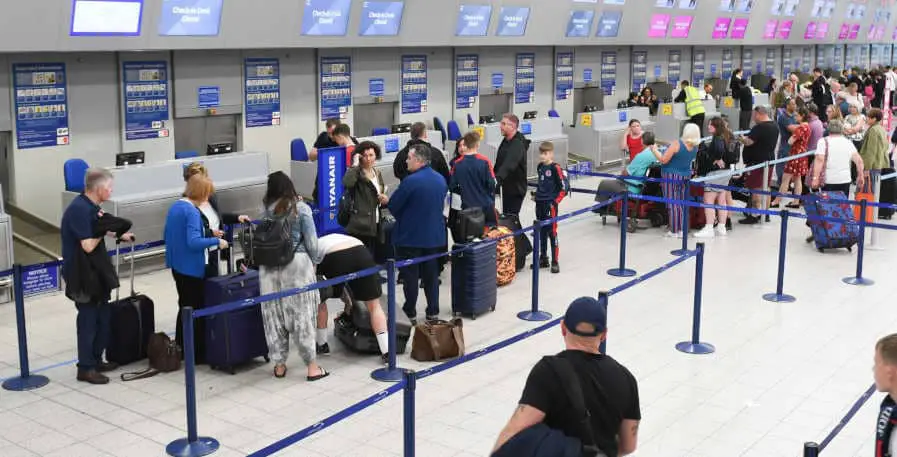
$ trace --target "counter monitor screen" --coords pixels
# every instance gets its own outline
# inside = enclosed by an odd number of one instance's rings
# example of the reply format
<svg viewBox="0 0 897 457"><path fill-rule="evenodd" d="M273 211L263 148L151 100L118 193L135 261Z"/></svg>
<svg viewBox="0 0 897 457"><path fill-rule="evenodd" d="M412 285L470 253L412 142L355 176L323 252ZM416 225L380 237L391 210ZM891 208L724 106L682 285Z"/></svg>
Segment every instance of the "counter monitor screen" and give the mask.
<svg viewBox="0 0 897 457"><path fill-rule="evenodd" d="M141 23L143 4L143 0L73 0L70 36L139 36L141 32Z"/></svg>
<svg viewBox="0 0 897 457"><path fill-rule="evenodd" d="M479 118L479 124L490 124L495 122L495 115L493 114L490 114L486 115L481 115Z"/></svg>
<svg viewBox="0 0 897 457"><path fill-rule="evenodd" d="M391 133L394 134L406 133L410 132L412 124L410 123L405 123L401 124L398 124L392 125L391 129Z"/></svg>
<svg viewBox="0 0 897 457"><path fill-rule="evenodd" d="M158 34L162 36L217 36L219 32L223 0L162 0L162 9L158 25Z"/></svg>
<svg viewBox="0 0 897 457"><path fill-rule="evenodd" d="M118 153L115 157L116 161L116 166L120 167L122 166L135 165L139 165L145 163L145 154L142 150L137 152Z"/></svg>
<svg viewBox="0 0 897 457"><path fill-rule="evenodd" d="M522 117L526 120L531 120L536 119L536 117L538 113L538 111L528 111L524 113L524 117Z"/></svg>
<svg viewBox="0 0 897 457"><path fill-rule="evenodd" d="M460 5L457 21L456 30L456 36L486 36L491 19L492 9L492 5Z"/></svg>
<svg viewBox="0 0 897 457"><path fill-rule="evenodd" d="M362 8L360 29L359 34L362 36L394 36L398 35L403 15L404 1L365 1Z"/></svg>
<svg viewBox="0 0 897 457"><path fill-rule="evenodd" d="M217 155L230 153L234 151L234 144L229 142L221 142L207 145L207 155Z"/></svg>

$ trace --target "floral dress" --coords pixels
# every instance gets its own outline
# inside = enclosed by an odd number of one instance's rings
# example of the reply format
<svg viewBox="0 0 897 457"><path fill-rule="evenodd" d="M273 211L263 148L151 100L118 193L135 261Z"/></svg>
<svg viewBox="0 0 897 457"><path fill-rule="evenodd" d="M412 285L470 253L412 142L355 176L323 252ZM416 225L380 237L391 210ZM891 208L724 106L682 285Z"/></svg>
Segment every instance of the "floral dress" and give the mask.
<svg viewBox="0 0 897 457"><path fill-rule="evenodd" d="M805 122L800 124L792 134L793 142L791 146L790 155L791 156L807 152L810 135L810 129L808 123ZM801 157L801 158L793 160L787 162L783 172L796 177L806 176L808 173L808 157Z"/></svg>

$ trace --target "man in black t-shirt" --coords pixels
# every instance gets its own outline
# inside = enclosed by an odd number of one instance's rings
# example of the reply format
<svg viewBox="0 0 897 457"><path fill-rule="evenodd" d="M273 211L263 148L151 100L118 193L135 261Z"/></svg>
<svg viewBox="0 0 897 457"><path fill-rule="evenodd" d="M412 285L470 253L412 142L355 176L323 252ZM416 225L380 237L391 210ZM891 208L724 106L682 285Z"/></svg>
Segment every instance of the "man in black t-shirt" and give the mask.
<svg viewBox="0 0 897 457"><path fill-rule="evenodd" d="M315 142L311 151L309 151L309 161L317 161L317 153L319 149L324 149L338 147L339 145L333 138L333 130L342 123L339 119L328 119L325 124L326 131L320 133Z"/></svg>
<svg viewBox="0 0 897 457"><path fill-rule="evenodd" d="M777 124L771 120L767 108L761 105L754 108L753 120L755 124L747 135L738 139L745 145L742 154L743 161L745 166L756 165L774 159L776 145L778 141L779 132ZM756 190L763 189L765 180L770 181L772 168L765 178L763 168L754 170L745 173L745 187ZM753 216L745 213L745 218L738 222L742 224L754 224L760 221L759 216ZM752 208L762 208L763 196L759 194L752 194Z"/></svg>
<svg viewBox="0 0 897 457"><path fill-rule="evenodd" d="M624 367L609 356L600 353L599 346L606 337L606 305L591 297L582 297L573 301L568 308L561 324L561 330L567 349L553 357L569 364L581 387L585 408L589 414L590 433L578 426L584 417L577 414L563 380L552 366L551 357L544 358L534 366L528 377L519 405L508 423L499 435L495 448L499 449L513 437L529 427L542 423L551 429L561 431L568 437L574 437L587 444L594 439L594 443L605 455L614 457L631 454L636 449L638 428L641 417L637 383L635 377Z"/></svg>

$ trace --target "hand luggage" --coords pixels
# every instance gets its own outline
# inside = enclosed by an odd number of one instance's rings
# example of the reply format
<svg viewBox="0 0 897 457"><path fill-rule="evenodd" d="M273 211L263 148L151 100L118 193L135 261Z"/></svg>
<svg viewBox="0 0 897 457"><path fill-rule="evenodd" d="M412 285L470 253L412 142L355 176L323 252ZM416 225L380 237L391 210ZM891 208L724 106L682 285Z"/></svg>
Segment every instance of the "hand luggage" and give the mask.
<svg viewBox="0 0 897 457"><path fill-rule="evenodd" d="M866 179L862 189L858 188L853 199L857 201L862 201L864 200L871 203L874 203L875 197L870 185L869 179ZM868 206L865 212L865 221L871 224L874 220L874 208ZM860 205L853 205L854 218L858 221L861 220L862 209Z"/></svg>
<svg viewBox="0 0 897 457"><path fill-rule="evenodd" d="M133 243L131 243L132 249L130 257L130 295L124 298L120 298L120 286L116 291L116 300L109 304L111 313L110 322L110 338L106 351L106 360L121 365L126 365L147 358L147 352L151 335L155 334L154 309L154 302L147 296L134 291L134 260ZM116 274L120 266L120 258L119 245L116 245Z"/></svg>
<svg viewBox="0 0 897 457"><path fill-rule="evenodd" d="M517 270L516 265L515 240L511 235L513 231L505 227L500 226L487 231L485 237L491 239L497 239L496 244L496 266L497 286L503 286L509 284L515 279Z"/></svg>
<svg viewBox="0 0 897 457"><path fill-rule="evenodd" d="M524 232L514 237L515 245L515 267L518 272L523 270L526 266L527 257L532 253L533 247L529 237ZM503 214L499 216L498 223L499 227L505 227L514 232L521 230L522 226L518 217L512 214L508 215Z"/></svg>
<svg viewBox="0 0 897 457"><path fill-rule="evenodd" d="M268 362L268 348L262 318L261 305L255 305L249 307L205 317L205 361L214 369L222 369L232 374L235 372L234 367L248 362L257 357L263 357ZM256 297L260 295L259 274L255 269L210 279L205 280L205 306L207 307Z"/></svg>
<svg viewBox="0 0 897 457"><path fill-rule="evenodd" d="M495 309L497 300L497 275L496 271L497 249L495 242L483 242L474 244L468 249L452 255L451 282L452 297L451 298L453 314L457 316L462 315L468 315L475 319L479 315ZM456 244L452 250L456 250L466 245Z"/></svg>
<svg viewBox="0 0 897 457"><path fill-rule="evenodd" d="M458 243L466 243L472 241L473 239L482 237L485 229L485 215L482 208L478 207L473 207L462 209L460 187L456 187L450 194L450 207L448 221L448 225L450 229L453 240Z"/></svg>
<svg viewBox="0 0 897 457"><path fill-rule="evenodd" d="M370 316L366 304L360 301L353 301L352 309L339 314L334 320L334 333L336 338L352 351L367 354L380 354L377 338L371 327ZM396 321L396 353L403 354L411 335L411 325Z"/></svg>
<svg viewBox="0 0 897 457"><path fill-rule="evenodd" d="M897 179L893 178L880 181L880 190L879 201L880 203L897 204ZM879 208L879 218L884 219L891 219L895 211L894 209L881 207L883 208ZM894 168L887 168L880 171L883 176L889 174L894 173Z"/></svg>
<svg viewBox="0 0 897 457"><path fill-rule="evenodd" d="M458 357L463 356L465 352L465 345L463 333L463 321L458 318L451 321L429 321L419 324L415 329L411 355L414 360L426 362Z"/></svg>
<svg viewBox="0 0 897 457"><path fill-rule="evenodd" d="M807 222L811 229L816 248L822 253L825 249L845 248L849 250L858 242L859 228L850 205L846 203L833 203L827 200L847 200L843 192L819 192L804 197L804 205L808 218ZM842 219L843 221L812 219L816 217L821 217Z"/></svg>

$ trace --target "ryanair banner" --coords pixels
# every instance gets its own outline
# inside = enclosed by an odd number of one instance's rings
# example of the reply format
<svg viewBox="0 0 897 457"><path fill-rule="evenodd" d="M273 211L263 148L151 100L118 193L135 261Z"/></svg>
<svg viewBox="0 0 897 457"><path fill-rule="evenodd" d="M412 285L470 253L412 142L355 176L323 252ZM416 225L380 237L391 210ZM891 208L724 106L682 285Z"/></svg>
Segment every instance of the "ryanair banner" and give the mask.
<svg viewBox="0 0 897 457"><path fill-rule="evenodd" d="M338 205L343 193L343 177L347 168L346 156L347 152L345 147L322 149L318 151L318 177L316 203L317 214L315 219L319 236L337 232L342 232L343 228L337 222Z"/></svg>

